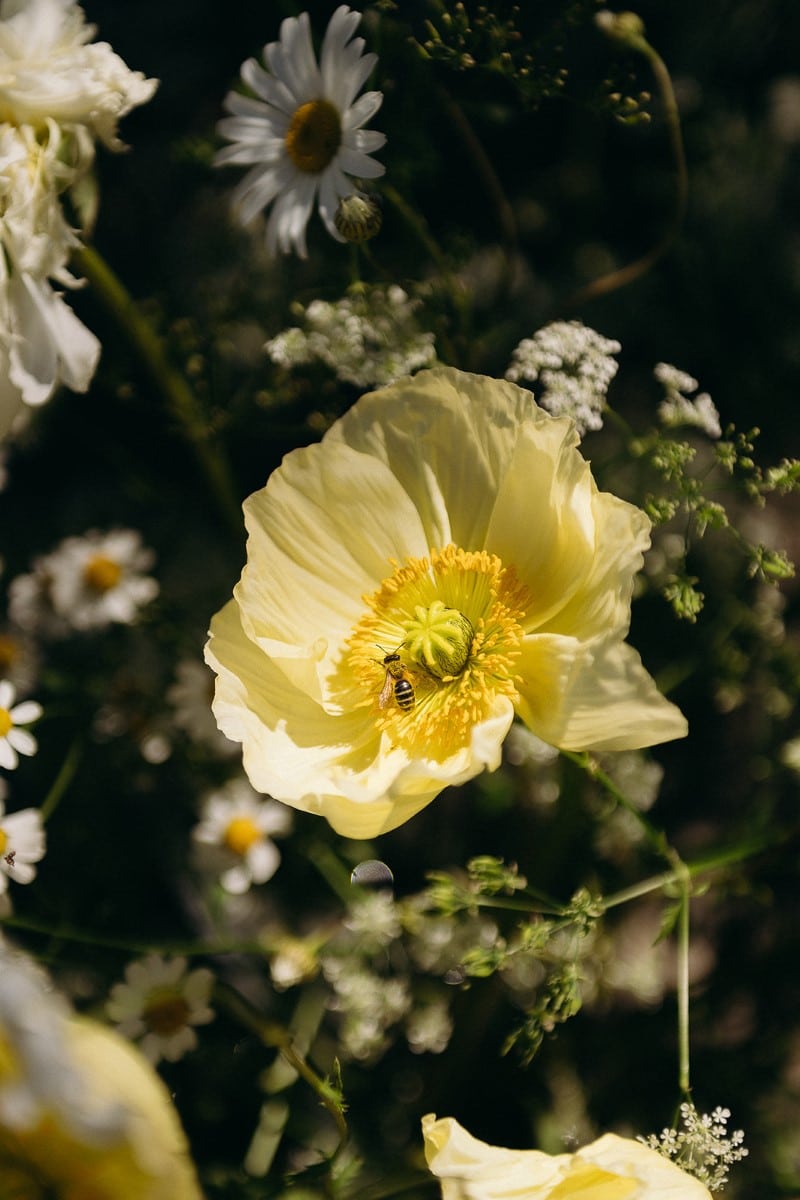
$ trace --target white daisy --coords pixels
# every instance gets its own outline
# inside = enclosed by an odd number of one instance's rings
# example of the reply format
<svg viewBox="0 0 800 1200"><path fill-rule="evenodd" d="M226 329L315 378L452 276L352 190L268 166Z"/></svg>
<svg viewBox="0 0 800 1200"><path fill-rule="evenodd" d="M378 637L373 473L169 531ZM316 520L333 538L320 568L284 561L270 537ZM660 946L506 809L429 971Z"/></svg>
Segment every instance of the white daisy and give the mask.
<svg viewBox="0 0 800 1200"><path fill-rule="evenodd" d="M134 530L116 529L105 533L93 530L80 537L65 538L51 554L35 559L33 573L15 578L9 589L9 610L12 620L24 629L59 637L73 629L85 631L102 629L113 623L131 624L141 608L158 594L158 582L144 573L152 567L154 559L152 551L142 546L139 534Z"/></svg>
<svg viewBox="0 0 800 1200"><path fill-rule="evenodd" d="M201 849L201 864L220 873L220 881L224 889L233 894L245 893L253 883L264 883L274 875L280 862L280 855L270 835L288 832L290 825L290 815L287 809L275 800L262 798L242 779L236 779L206 798L201 821L193 830L192 837Z"/></svg>
<svg viewBox="0 0 800 1200"><path fill-rule="evenodd" d="M29 731L20 727L37 720L42 714L42 708L37 702L29 700L15 705L16 689L8 680L1 680L0 685L0 767L11 770L18 766L18 755L31 756L36 753L37 745L35 738Z"/></svg>
<svg viewBox="0 0 800 1200"><path fill-rule="evenodd" d="M348 176L371 179L383 175L385 168L369 156L385 144L385 134L362 128L378 110L384 96L378 91L370 91L355 99L377 61L376 54L364 54L364 39L352 39L362 15L341 4L333 14L326 30L318 66L312 45L308 13L282 21L279 41L267 44L262 52L266 70L252 57L243 64L240 76L256 97L230 92L223 105L231 115L219 122L218 132L233 144L218 152L214 164L251 165L251 169L234 191L234 204L242 223L247 226L260 211L273 204L265 233L269 253L294 251L303 258L307 256L305 230L315 202L328 231L337 241L345 241L333 223L340 198L360 193Z"/></svg>
<svg viewBox="0 0 800 1200"><path fill-rule="evenodd" d="M8 878L22 884L31 883L37 871L33 865L42 859L46 851L46 840L39 809L29 808L5 816L5 786L0 791L0 916L7 916L13 911L8 893Z"/></svg>
<svg viewBox="0 0 800 1200"><path fill-rule="evenodd" d="M204 967L187 972L187 960L181 957L168 960L152 953L144 959L128 964L125 971L125 980L114 985L106 1005L106 1013L123 1036L139 1041L140 1049L151 1062L156 1063L162 1058L173 1062L197 1046L197 1037L193 1026L207 1024L215 1015L209 1003L213 980L213 973Z"/></svg>

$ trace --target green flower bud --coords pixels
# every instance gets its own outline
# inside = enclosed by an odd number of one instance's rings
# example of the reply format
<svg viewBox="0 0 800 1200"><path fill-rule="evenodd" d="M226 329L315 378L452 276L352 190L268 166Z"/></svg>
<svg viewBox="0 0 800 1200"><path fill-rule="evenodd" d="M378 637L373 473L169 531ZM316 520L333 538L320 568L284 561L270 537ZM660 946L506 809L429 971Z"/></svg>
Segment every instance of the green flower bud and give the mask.
<svg viewBox="0 0 800 1200"><path fill-rule="evenodd" d="M430 674L439 679L453 678L464 670L470 655L475 630L468 618L459 611L445 606L442 601L436 600L428 607L415 606L415 619L408 624L403 643L409 657Z"/></svg>
<svg viewBox="0 0 800 1200"><path fill-rule="evenodd" d="M375 197L352 194L340 199L334 218L334 225L342 237L349 242L363 242L375 236L380 230L382 223L382 214L380 204Z"/></svg>

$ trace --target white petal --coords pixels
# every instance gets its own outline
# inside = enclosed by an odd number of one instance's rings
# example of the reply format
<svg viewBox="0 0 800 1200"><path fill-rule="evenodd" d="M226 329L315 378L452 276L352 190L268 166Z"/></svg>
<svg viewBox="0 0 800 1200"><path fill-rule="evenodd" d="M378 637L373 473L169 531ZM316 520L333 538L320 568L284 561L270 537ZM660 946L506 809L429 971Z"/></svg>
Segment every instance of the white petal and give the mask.
<svg viewBox="0 0 800 1200"><path fill-rule="evenodd" d="M377 178L385 173L385 166L357 150L342 147L337 154L337 163L344 172L358 178Z"/></svg>

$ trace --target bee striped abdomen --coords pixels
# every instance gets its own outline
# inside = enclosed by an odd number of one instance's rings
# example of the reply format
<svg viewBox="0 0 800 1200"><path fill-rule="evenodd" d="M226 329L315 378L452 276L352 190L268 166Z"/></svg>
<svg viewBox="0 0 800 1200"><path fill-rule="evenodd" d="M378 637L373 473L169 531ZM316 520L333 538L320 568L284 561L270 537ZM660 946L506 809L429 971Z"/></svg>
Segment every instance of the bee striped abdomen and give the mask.
<svg viewBox="0 0 800 1200"><path fill-rule="evenodd" d="M394 695L395 701L399 708L405 711L409 711L414 707L415 701L415 695L412 683L406 678L395 679L394 686Z"/></svg>

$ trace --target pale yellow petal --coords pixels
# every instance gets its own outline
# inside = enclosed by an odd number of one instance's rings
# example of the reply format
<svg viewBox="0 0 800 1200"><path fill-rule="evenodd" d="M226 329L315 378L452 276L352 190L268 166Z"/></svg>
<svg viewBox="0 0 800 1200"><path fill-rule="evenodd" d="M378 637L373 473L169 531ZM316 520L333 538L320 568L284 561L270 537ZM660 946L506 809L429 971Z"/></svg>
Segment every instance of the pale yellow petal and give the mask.
<svg viewBox="0 0 800 1200"><path fill-rule="evenodd" d="M711 1195L706 1187L696 1178L688 1174L662 1155L637 1141L612 1134L607 1134L594 1142L581 1148L575 1157L588 1163L596 1164L608 1171L635 1178L641 1181L643 1186L642 1195L650 1200L711 1200Z"/></svg>
<svg viewBox="0 0 800 1200"><path fill-rule="evenodd" d="M594 564L596 541L593 501L596 491L589 465L576 450L577 435L571 421L551 419L519 430L516 445L500 485L486 535L486 548L513 569L530 590L533 599L524 623L527 632L539 627L562 608L581 587Z"/></svg>
<svg viewBox="0 0 800 1200"><path fill-rule="evenodd" d="M641 748L685 736L688 730L687 722L678 708L662 696L651 676L646 672L636 651L620 640L598 640L585 644L557 635L534 635L525 640L519 670L522 680L518 712L532 731L545 741L562 749L573 750L620 750Z"/></svg>
<svg viewBox="0 0 800 1200"><path fill-rule="evenodd" d="M332 662L364 608L362 596L373 591L391 570L390 560L425 554L428 548L418 514L395 478L381 461L338 444L323 450L318 444L289 454L264 488L245 501L244 510L248 532L248 561L236 590L246 633L274 658L293 682L315 698L330 701L325 685Z"/></svg>
<svg viewBox="0 0 800 1200"><path fill-rule="evenodd" d="M516 1150L492 1146L472 1136L452 1118L437 1119L432 1113L422 1117L425 1156L430 1170L440 1181L443 1200L711 1200L710 1194L703 1184L661 1155L636 1141L608 1134L572 1154L549 1155L537 1150Z"/></svg>
<svg viewBox="0 0 800 1200"><path fill-rule="evenodd" d="M121 1036L93 1021L75 1017L67 1024L67 1043L71 1057L82 1078L84 1093L82 1101L100 1111L107 1107L121 1109L121 1133L99 1143L89 1143L77 1137L57 1115L48 1115L38 1126L14 1133L15 1162L20 1180L28 1179L28 1167L39 1178L52 1183L53 1195L90 1197L94 1200L202 1200L186 1139L166 1087L148 1062ZM3 1155L3 1135L0 1129L0 1173L4 1175L8 1165Z"/></svg>
<svg viewBox="0 0 800 1200"><path fill-rule="evenodd" d="M231 601L214 617L205 658L218 675L213 708L220 728L231 740L243 743L243 765L253 787L301 810L325 816L337 831L352 838L371 838L398 826L434 799L444 787L465 782L484 769L494 770L500 764L502 743L515 715L507 698L499 696L485 720L475 725L468 745L443 762L410 758L378 733L370 706L335 717L290 683L279 668L249 640L243 630L236 601Z"/></svg>
<svg viewBox="0 0 800 1200"><path fill-rule="evenodd" d="M238 605L232 600L214 617L206 650L206 661L218 675L213 708L220 730L233 741L242 742L244 767L254 787L298 808L308 808L314 795L328 791L331 764L347 757L355 770L363 770L372 765L379 752L380 739L365 709L333 716L289 681L278 665L249 640L243 631Z"/></svg>
<svg viewBox="0 0 800 1200"><path fill-rule="evenodd" d="M630 607L634 578L642 565L644 552L650 545L650 521L642 510L608 493L596 491L593 501L595 542L590 570L569 602L542 626L542 630L579 637L583 640L616 634L624 636L630 624Z"/></svg>
<svg viewBox="0 0 800 1200"><path fill-rule="evenodd" d="M506 381L495 380L442 366L418 372L415 376L363 397L325 436L324 447L338 440L380 457L390 468L419 511L429 545L440 548L451 542L468 549L483 548L497 493L522 425L547 423L552 419L537 407L530 392Z"/></svg>

